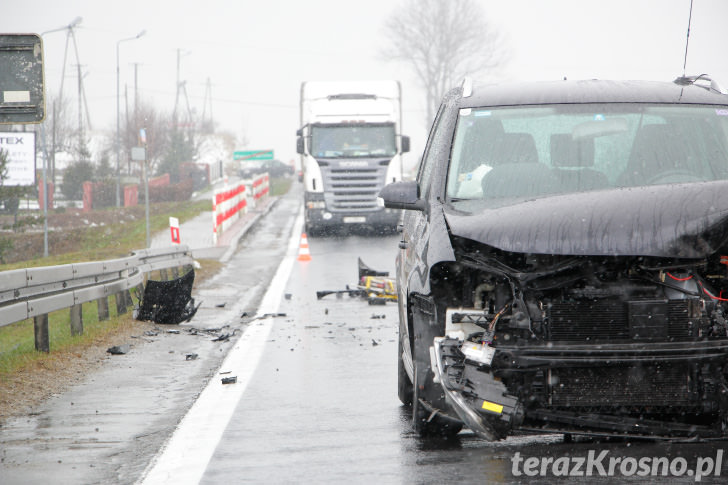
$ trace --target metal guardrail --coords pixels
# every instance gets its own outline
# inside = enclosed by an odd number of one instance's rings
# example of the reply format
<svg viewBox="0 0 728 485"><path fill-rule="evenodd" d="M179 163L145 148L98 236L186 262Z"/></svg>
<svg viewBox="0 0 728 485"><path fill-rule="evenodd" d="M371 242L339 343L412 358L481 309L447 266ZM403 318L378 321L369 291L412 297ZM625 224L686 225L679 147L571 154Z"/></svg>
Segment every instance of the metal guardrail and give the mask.
<svg viewBox="0 0 728 485"><path fill-rule="evenodd" d="M143 285L144 274L152 271L192 264L191 250L185 245L136 251L127 257L108 261L79 263L14 270L0 272L0 327L23 320L46 315L51 312L102 299L108 301L109 296L125 293L132 288Z"/></svg>

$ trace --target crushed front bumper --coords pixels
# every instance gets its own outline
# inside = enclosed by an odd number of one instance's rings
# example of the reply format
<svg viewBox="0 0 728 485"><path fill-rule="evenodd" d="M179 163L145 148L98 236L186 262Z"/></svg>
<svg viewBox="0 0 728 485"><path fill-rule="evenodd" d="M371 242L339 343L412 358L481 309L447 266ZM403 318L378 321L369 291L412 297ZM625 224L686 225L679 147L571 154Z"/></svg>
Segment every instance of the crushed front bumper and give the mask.
<svg viewBox="0 0 728 485"><path fill-rule="evenodd" d="M465 365L464 358L458 356L462 341L454 338L444 337L435 337L432 356L435 379L442 385L447 401L464 424L479 436L490 441L501 439L523 421L523 409L517 398L508 394L506 387L503 383L495 379L491 373L474 370L473 366ZM464 386L462 382L468 382L468 387Z"/></svg>
<svg viewBox="0 0 728 485"><path fill-rule="evenodd" d="M722 373L727 367L728 341L702 341L675 343L623 344L598 346L557 344L527 347L498 347L491 368L489 360L479 360L479 354L471 354L459 336L435 337L431 351L433 372L443 389L448 403L463 423L479 436L488 440L501 439L517 429L535 431L595 435L646 436L663 439L688 438L721 438L725 433L720 424L728 413L728 388ZM521 381L520 386L506 385L508 377L531 375L535 373L545 376L542 381ZM685 416L700 419L696 421L683 420Z"/></svg>

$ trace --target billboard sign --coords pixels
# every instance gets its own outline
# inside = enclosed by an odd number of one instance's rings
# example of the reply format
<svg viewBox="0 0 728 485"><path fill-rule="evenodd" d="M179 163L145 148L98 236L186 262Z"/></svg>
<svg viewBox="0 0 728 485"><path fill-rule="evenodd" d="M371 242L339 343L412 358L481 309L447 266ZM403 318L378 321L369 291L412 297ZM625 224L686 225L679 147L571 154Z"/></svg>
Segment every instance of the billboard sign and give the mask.
<svg viewBox="0 0 728 485"><path fill-rule="evenodd" d="M35 132L0 132L0 149L8 156L7 171L2 178L2 186L30 186L35 185L35 161L36 157L35 140Z"/></svg>
<svg viewBox="0 0 728 485"><path fill-rule="evenodd" d="M42 45L40 37L36 34L0 34L0 124L16 124L39 123L44 119L44 82Z"/></svg>

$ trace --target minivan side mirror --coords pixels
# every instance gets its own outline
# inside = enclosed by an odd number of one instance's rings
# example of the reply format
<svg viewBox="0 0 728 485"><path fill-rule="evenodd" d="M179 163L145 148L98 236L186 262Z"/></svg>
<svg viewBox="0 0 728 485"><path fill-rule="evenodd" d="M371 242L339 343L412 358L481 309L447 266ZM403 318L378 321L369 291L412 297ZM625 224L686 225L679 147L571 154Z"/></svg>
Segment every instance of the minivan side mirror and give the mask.
<svg viewBox="0 0 728 485"><path fill-rule="evenodd" d="M410 140L409 136L402 135L401 138L401 151L402 153L406 153L410 151Z"/></svg>
<svg viewBox="0 0 728 485"><path fill-rule="evenodd" d="M417 181L405 181L403 182L397 182L386 185L380 192L379 197L383 199L385 208L424 211L425 207L424 200L420 198L419 187Z"/></svg>

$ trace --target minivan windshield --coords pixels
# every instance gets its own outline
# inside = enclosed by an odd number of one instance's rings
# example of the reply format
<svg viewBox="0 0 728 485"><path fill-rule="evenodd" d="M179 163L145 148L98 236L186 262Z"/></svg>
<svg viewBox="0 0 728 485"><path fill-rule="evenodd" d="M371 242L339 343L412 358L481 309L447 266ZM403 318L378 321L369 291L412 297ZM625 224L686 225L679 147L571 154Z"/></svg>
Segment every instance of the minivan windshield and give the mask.
<svg viewBox="0 0 728 485"><path fill-rule="evenodd" d="M383 124L360 124L312 125L311 130L311 154L316 158L354 158L377 157L391 157L396 154L395 131L394 124L390 123Z"/></svg>
<svg viewBox="0 0 728 485"><path fill-rule="evenodd" d="M497 206L542 196L623 187L673 183L684 183L728 179L728 106L668 105L621 103L607 103L468 109L460 109L449 166L447 194L451 201L479 199L490 205Z"/></svg>

